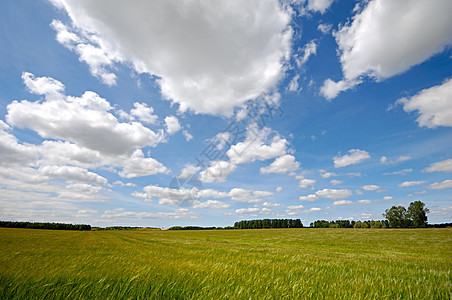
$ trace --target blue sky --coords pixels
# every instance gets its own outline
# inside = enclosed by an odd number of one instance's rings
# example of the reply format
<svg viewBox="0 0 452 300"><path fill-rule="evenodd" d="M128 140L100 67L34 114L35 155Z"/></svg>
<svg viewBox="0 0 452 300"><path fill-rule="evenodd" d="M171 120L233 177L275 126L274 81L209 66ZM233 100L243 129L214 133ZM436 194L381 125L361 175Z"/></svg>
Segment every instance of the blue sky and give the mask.
<svg viewBox="0 0 452 300"><path fill-rule="evenodd" d="M430 210L429 223L451 222L452 212L452 26L450 1L342 1L320 0L296 1L220 1L215 4L195 1L93 1L52 0L48 1L6 1L0 6L0 219L9 220L87 223L97 226L126 225L165 227L177 225L228 226L239 220L258 218L300 218L306 226L316 219L381 219L386 208L422 200Z"/></svg>

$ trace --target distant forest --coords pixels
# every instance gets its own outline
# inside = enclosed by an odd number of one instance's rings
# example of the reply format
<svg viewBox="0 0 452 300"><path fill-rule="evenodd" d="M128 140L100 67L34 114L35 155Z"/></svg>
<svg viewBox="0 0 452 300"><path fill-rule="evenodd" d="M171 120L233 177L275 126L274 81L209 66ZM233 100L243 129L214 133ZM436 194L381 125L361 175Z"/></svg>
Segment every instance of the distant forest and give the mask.
<svg viewBox="0 0 452 300"><path fill-rule="evenodd" d="M87 231L91 230L91 225L81 224L74 224L56 223L34 222L24 222L4 221L0 221L0 227L15 228L41 229L65 230L76 230Z"/></svg>

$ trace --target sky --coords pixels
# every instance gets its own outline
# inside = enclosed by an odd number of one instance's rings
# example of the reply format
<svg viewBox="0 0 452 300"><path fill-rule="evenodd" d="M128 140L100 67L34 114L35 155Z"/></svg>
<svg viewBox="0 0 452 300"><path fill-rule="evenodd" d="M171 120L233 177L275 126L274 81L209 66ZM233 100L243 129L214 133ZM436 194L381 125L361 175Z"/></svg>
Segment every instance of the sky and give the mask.
<svg viewBox="0 0 452 300"><path fill-rule="evenodd" d="M430 210L429 223L452 222L452 7L450 0L364 1L312 0L187 1L27 0L2 1L0 12L0 220L82 223L98 226L134 226L167 227L175 225L228 226L245 219L282 218L301 219L305 226L316 220L380 220L386 208L421 200Z"/></svg>

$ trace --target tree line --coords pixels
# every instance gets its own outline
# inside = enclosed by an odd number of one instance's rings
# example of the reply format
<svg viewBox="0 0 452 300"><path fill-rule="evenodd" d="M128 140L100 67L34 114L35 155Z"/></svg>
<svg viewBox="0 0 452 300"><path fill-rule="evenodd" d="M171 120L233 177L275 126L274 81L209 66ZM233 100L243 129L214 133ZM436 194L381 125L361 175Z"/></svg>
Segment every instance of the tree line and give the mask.
<svg viewBox="0 0 452 300"><path fill-rule="evenodd" d="M234 229L252 229L273 228L302 228L303 225L300 219L263 219L261 220L245 220L234 223Z"/></svg>
<svg viewBox="0 0 452 300"><path fill-rule="evenodd" d="M318 220L310 223L310 228L386 228L390 227L388 220L378 220L377 221L371 220L361 221L339 220L331 221L323 220Z"/></svg>
<svg viewBox="0 0 452 300"><path fill-rule="evenodd" d="M41 229L65 230L76 230L87 231L91 230L91 225L81 224L74 224L58 223L36 222L26 222L6 221L0 221L0 227L15 228Z"/></svg>

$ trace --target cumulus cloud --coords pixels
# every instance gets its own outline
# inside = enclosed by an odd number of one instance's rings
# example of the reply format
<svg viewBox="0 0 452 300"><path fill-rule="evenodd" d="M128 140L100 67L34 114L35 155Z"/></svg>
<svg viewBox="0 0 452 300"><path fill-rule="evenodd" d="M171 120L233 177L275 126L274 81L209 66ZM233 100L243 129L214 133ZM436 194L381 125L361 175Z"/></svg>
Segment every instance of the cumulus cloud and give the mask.
<svg viewBox="0 0 452 300"><path fill-rule="evenodd" d="M230 161L219 160L217 161L211 161L208 167L204 170L200 172L200 180L207 183L214 182L225 182L228 176L235 171L237 166Z"/></svg>
<svg viewBox="0 0 452 300"><path fill-rule="evenodd" d="M172 135L182 129L178 119L174 116L168 116L164 118L168 134Z"/></svg>
<svg viewBox="0 0 452 300"><path fill-rule="evenodd" d="M409 168L410 169L405 169L398 171L383 173L383 175L403 175L403 176L413 171L413 169Z"/></svg>
<svg viewBox="0 0 452 300"><path fill-rule="evenodd" d="M370 200L359 200L358 203L363 204L369 204L373 202Z"/></svg>
<svg viewBox="0 0 452 300"><path fill-rule="evenodd" d="M300 90L298 81L300 76L297 73L291 80L289 84L287 89L292 92L299 92Z"/></svg>
<svg viewBox="0 0 452 300"><path fill-rule="evenodd" d="M299 200L304 201L314 201L318 200L319 196L318 196L315 194L311 194L306 196L301 196L300 195Z"/></svg>
<svg viewBox="0 0 452 300"><path fill-rule="evenodd" d="M229 175L234 172L239 164L244 164L253 162L257 160L261 161L283 156L286 154L288 141L278 135L273 135L271 129L264 127L260 131L255 123L247 127L246 135L246 139L231 146L226 152L226 156L230 160L218 160L210 161L208 167L200 173L200 179L204 182L224 182ZM292 166L283 164L288 162L286 160L292 158L285 158L276 162L275 168L264 169L264 171L283 171L282 166L291 169L296 165L300 163L294 162ZM229 142L229 138L225 143L222 138L218 146L222 147Z"/></svg>
<svg viewBox="0 0 452 300"><path fill-rule="evenodd" d="M131 219L195 219L199 218L199 214L192 212L185 208L180 208L172 212L133 212L125 211L122 209L107 210L102 214L101 218L112 219L118 218Z"/></svg>
<svg viewBox="0 0 452 300"><path fill-rule="evenodd" d="M337 200L339 201L335 201L334 200L333 205L339 206L352 204L353 202L349 200Z"/></svg>
<svg viewBox="0 0 452 300"><path fill-rule="evenodd" d="M41 87L39 88L32 87L34 92L45 93L45 100L32 102L26 100L14 101L8 105L6 119L9 124L22 128L26 128L35 131L43 138L55 138L62 139L76 143L81 146L108 154L124 154L132 152L134 149L146 146L155 146L165 139L163 134L154 132L138 122L124 123L120 122L108 111L112 109L109 102L94 92L87 91L80 97L66 96L56 92L52 86L52 95L48 95L48 88ZM28 87L37 83L41 85L42 78L35 78L28 73L24 73L24 81ZM59 85L52 81L51 86ZM46 77L45 82L50 82Z"/></svg>
<svg viewBox="0 0 452 300"><path fill-rule="evenodd" d="M320 31L324 34L328 34L331 30L332 28L332 24L330 24L320 23L317 28Z"/></svg>
<svg viewBox="0 0 452 300"><path fill-rule="evenodd" d="M346 189L322 189L324 190L320 190L315 193L318 197L322 198L335 199L343 199L348 197L352 195L352 193L350 190Z"/></svg>
<svg viewBox="0 0 452 300"><path fill-rule="evenodd" d="M41 168L40 167L40 172L44 175L49 176L53 178L59 178L84 182L91 183L99 185L107 185L107 179L95 173L87 171L87 170L79 167L67 166L46 166Z"/></svg>
<svg viewBox="0 0 452 300"><path fill-rule="evenodd" d="M424 169L424 171L429 172L452 172L452 159L448 159L446 160L440 161L432 164L428 167Z"/></svg>
<svg viewBox="0 0 452 300"><path fill-rule="evenodd" d="M333 176L337 176L337 174L332 172L327 172L326 170L320 169L319 172L321 177L326 179L331 177Z"/></svg>
<svg viewBox="0 0 452 300"><path fill-rule="evenodd" d="M445 180L441 182L436 182L428 186L429 189L439 190L448 188L452 188L452 180Z"/></svg>
<svg viewBox="0 0 452 300"><path fill-rule="evenodd" d="M316 55L317 51L317 45L316 40L312 40L306 44L302 49L302 56L300 57L297 56L295 59L298 68L301 68L309 59L312 55Z"/></svg>
<svg viewBox="0 0 452 300"><path fill-rule="evenodd" d="M380 80L399 74L424 61L433 55L440 52L452 42L452 20L449 13L452 9L452 2L445 0L438 0L433 3L420 0L404 1L374 0L368 2L364 10L359 10L350 23L341 26L338 31L334 33L339 48L340 58L344 79L336 83L328 79L324 84L323 95L329 99L334 98L339 92L352 87L363 76L368 76Z"/></svg>
<svg viewBox="0 0 452 300"><path fill-rule="evenodd" d="M279 207L280 205L280 203L265 202L261 204L263 205L261 206L268 207Z"/></svg>
<svg viewBox="0 0 452 300"><path fill-rule="evenodd" d="M338 185L342 183L342 181L333 179L334 180L332 180L329 182L333 185Z"/></svg>
<svg viewBox="0 0 452 300"><path fill-rule="evenodd" d="M308 3L308 9L313 11L320 12L322 15L328 9L333 2L335 0L309 0Z"/></svg>
<svg viewBox="0 0 452 300"><path fill-rule="evenodd" d="M191 177L198 172L201 168L200 166L196 166L191 164L187 164L182 170L178 176L179 178L183 179L187 179Z"/></svg>
<svg viewBox="0 0 452 300"><path fill-rule="evenodd" d="M295 157L291 155L287 154L286 155L276 158L269 166L263 167L259 170L262 174L273 173L284 174L289 172L298 170L300 163L296 161Z"/></svg>
<svg viewBox="0 0 452 300"><path fill-rule="evenodd" d="M418 111L418 116L416 120L420 127L434 128L441 126L452 127L452 78L439 85L426 89L422 90L414 96L397 100L396 104L402 104L405 112Z"/></svg>
<svg viewBox="0 0 452 300"><path fill-rule="evenodd" d="M230 207L230 204L216 200L208 200L205 202L195 201L193 207L193 208L197 208L216 209L226 209Z"/></svg>
<svg viewBox="0 0 452 300"><path fill-rule="evenodd" d="M330 101L335 98L336 98L338 94L342 92L350 89L360 83L360 80L341 80L336 82L328 78L328 79L325 80L320 89L320 94L328 100Z"/></svg>
<svg viewBox="0 0 452 300"><path fill-rule="evenodd" d="M213 197L214 199L229 198L233 201L247 203L252 203L263 202L265 197L269 197L273 195L273 193L267 191L253 190L238 188L233 188L228 192L223 192L212 189L199 189L195 187L189 188L182 187L178 188L165 187L161 187L157 185L149 185L143 188L145 198L150 200L157 199L159 204L166 205L173 205L178 204L185 199L190 205L195 205L199 208L209 208L208 206L222 206L225 208L225 203L212 200ZM207 199L211 201L200 202L201 199Z"/></svg>
<svg viewBox="0 0 452 300"><path fill-rule="evenodd" d="M144 157L144 154L141 149L137 149L131 156L130 158L126 159L123 163L123 170L118 174L122 177L128 178L132 178L144 176L153 175L160 173L166 174L170 172L163 164L154 159L150 157Z"/></svg>
<svg viewBox="0 0 452 300"><path fill-rule="evenodd" d="M130 113L132 116L145 123L153 124L157 123L158 117L158 116L153 114L155 110L151 107L147 107L149 106L145 103L140 103L136 102L134 103L134 107L135 108L131 109Z"/></svg>
<svg viewBox="0 0 452 300"><path fill-rule="evenodd" d="M105 84L111 86L116 84L117 76L108 69L112 69L114 62L122 62L122 58L115 51L109 51L107 47L101 43L98 36L93 33L89 34L83 31L76 33L77 30L70 28L62 23L63 22L54 19L50 26L56 31L57 35L56 37L57 41L70 50L75 52L79 56L79 60L86 63L89 67L91 74L101 80Z"/></svg>
<svg viewBox="0 0 452 300"><path fill-rule="evenodd" d="M361 188L366 191L375 191L381 188L379 187L381 186L375 185L364 185L366 186L362 186Z"/></svg>
<svg viewBox="0 0 452 300"><path fill-rule="evenodd" d="M428 181L406 181L398 185L400 187L408 187L420 185L425 183Z"/></svg>
<svg viewBox="0 0 452 300"><path fill-rule="evenodd" d="M350 154L342 156L335 156L333 159L335 167L337 168L360 163L365 160L370 158L370 156L368 152L363 150L356 149L352 149L348 151Z"/></svg>
<svg viewBox="0 0 452 300"><path fill-rule="evenodd" d="M133 5L120 1L58 0L53 0L54 4L65 9L79 33L84 35L85 39L94 34L97 38L95 47L103 51L109 49L109 53L102 53L110 60L102 61L101 67L108 67L108 61L129 61L138 73L146 72L159 77L157 81L164 97L178 104L181 111L191 110L197 113L206 113L220 115L230 115L235 107L273 88L284 75L286 63L290 56L292 36L292 30L290 26L291 12L285 10L280 2L275 0L256 1L228 1L218 2L214 5L201 1L136 1ZM70 37L62 37L58 40L71 41Z"/></svg>
<svg viewBox="0 0 452 300"><path fill-rule="evenodd" d="M309 187L314 187L315 183L316 185L316 180L312 179L302 178L304 179L301 179L299 183L299 187L305 189Z"/></svg>

